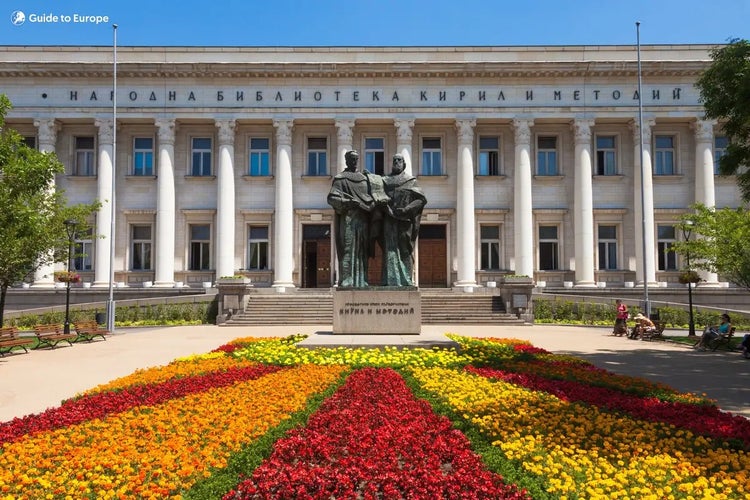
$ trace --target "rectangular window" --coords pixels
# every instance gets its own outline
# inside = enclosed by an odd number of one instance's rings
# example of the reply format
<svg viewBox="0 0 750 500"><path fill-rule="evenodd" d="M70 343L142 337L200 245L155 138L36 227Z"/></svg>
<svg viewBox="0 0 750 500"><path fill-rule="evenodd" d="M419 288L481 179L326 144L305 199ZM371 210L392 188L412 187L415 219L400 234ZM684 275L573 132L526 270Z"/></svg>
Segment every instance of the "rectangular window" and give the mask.
<svg viewBox="0 0 750 500"><path fill-rule="evenodd" d="M150 225L131 225L131 248L132 252L131 259L131 270L152 270L151 259L152 248L151 233L152 229Z"/></svg>
<svg viewBox="0 0 750 500"><path fill-rule="evenodd" d="M496 270L500 269L500 230L499 226L493 225L481 225L480 230L481 256L481 270Z"/></svg>
<svg viewBox="0 0 750 500"><path fill-rule="evenodd" d="M203 138L192 138L191 144L192 148L191 151L192 155L190 176L211 176L212 152L212 138Z"/></svg>
<svg viewBox="0 0 750 500"><path fill-rule="evenodd" d="M675 175L675 161L674 138L673 136L655 136L655 152L654 175Z"/></svg>
<svg viewBox="0 0 750 500"><path fill-rule="evenodd" d="M479 143L478 176L496 176L500 175L499 160L500 138L496 136L479 136Z"/></svg>
<svg viewBox="0 0 750 500"><path fill-rule="evenodd" d="M558 175L557 154L557 137L551 136L539 136L537 139L537 175L544 176L551 176Z"/></svg>
<svg viewBox="0 0 750 500"><path fill-rule="evenodd" d="M210 225L190 225L189 232L190 232L189 263L189 270L194 271L201 271L211 269L210 260Z"/></svg>
<svg viewBox="0 0 750 500"><path fill-rule="evenodd" d="M596 175L617 175L616 154L616 140L615 136L596 136Z"/></svg>
<svg viewBox="0 0 750 500"><path fill-rule="evenodd" d="M94 137L75 137L75 151L76 155L75 160L75 166L74 175L79 176L91 176L95 175L95 160Z"/></svg>
<svg viewBox="0 0 750 500"><path fill-rule="evenodd" d="M613 270L617 269L617 227L613 225L598 225L598 246L599 270Z"/></svg>
<svg viewBox="0 0 750 500"><path fill-rule="evenodd" d="M327 162L327 138L323 137L311 137L307 139L307 176L324 176L328 175Z"/></svg>
<svg viewBox="0 0 750 500"><path fill-rule="evenodd" d="M249 161L248 174L251 176L270 176L270 140L267 138L250 138L249 143Z"/></svg>
<svg viewBox="0 0 750 500"><path fill-rule="evenodd" d="M672 248L672 247L676 240L675 235L675 227L671 225L657 225L658 267L658 271L666 271L677 270L677 264L676 253Z"/></svg>
<svg viewBox="0 0 750 500"><path fill-rule="evenodd" d="M559 255L558 226L539 226L539 270L555 270L559 269Z"/></svg>
<svg viewBox="0 0 750 500"><path fill-rule="evenodd" d="M442 175L442 155L441 138L437 137L427 137L422 139L422 156L421 175Z"/></svg>
<svg viewBox="0 0 750 500"><path fill-rule="evenodd" d="M23 139L24 144L28 147L32 149L37 149L36 143L37 145L36 137L34 136L24 136Z"/></svg>
<svg viewBox="0 0 750 500"><path fill-rule="evenodd" d="M92 230L91 229L81 234L77 234L74 244L74 266L75 270L86 271L91 271L93 268L92 258L93 252Z"/></svg>
<svg viewBox="0 0 750 500"><path fill-rule="evenodd" d="M715 136L714 141L714 173L719 175L719 166L720 158L725 155L728 145L728 138L725 136Z"/></svg>
<svg viewBox="0 0 750 500"><path fill-rule="evenodd" d="M269 231L268 226L250 226L248 234L248 242L247 269L252 270L268 270L269 241Z"/></svg>
<svg viewBox="0 0 750 500"><path fill-rule="evenodd" d="M369 172L379 175L385 175L385 155L384 144L385 142L383 138L365 138L365 149L364 153L365 167Z"/></svg>
<svg viewBox="0 0 750 500"><path fill-rule="evenodd" d="M154 154L153 147L153 138L140 138L134 138L133 161L133 175L138 176L153 176L153 158Z"/></svg>

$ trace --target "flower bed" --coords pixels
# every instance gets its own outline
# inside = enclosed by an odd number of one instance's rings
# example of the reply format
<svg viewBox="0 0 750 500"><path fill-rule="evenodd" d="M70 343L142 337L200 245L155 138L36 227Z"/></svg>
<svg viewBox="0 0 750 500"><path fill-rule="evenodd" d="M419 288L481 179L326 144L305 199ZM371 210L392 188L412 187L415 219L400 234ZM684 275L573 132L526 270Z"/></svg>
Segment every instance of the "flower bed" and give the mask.
<svg viewBox="0 0 750 500"><path fill-rule="evenodd" d="M437 349L297 349L298 336L284 339L239 339L210 353L178 359L166 366L146 369L95 388L45 412L0 423L0 498L276 498L748 498L750 494L750 420L721 412L711 401L644 380L615 375L569 356L558 356L515 339L471 339L452 335L461 345L461 352Z"/></svg>
<svg viewBox="0 0 750 500"><path fill-rule="evenodd" d="M257 468L251 478L240 484L237 490L225 495L225 500L252 498L431 498L518 499L529 498L515 487L504 484L501 477L486 470L479 457L471 452L468 439L453 429L449 420L437 416L425 402L416 400L397 373L389 369L363 368L350 376L345 386L326 402L303 429L296 430L276 444L272 456Z"/></svg>

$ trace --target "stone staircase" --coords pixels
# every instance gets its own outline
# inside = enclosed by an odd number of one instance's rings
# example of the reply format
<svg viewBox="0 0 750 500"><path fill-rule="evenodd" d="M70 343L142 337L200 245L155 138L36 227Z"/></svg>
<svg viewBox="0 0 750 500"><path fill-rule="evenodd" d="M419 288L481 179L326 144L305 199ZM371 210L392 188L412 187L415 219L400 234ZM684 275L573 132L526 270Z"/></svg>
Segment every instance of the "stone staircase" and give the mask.
<svg viewBox="0 0 750 500"><path fill-rule="evenodd" d="M305 324L328 325L333 323L333 303L332 292L327 289L298 289L290 293L251 293L245 310L232 316L223 326L263 325L282 325ZM504 304L500 296L484 293L469 293L457 292L450 289L423 289L421 292L422 324L500 324L517 325L525 323L513 314L506 313Z"/></svg>

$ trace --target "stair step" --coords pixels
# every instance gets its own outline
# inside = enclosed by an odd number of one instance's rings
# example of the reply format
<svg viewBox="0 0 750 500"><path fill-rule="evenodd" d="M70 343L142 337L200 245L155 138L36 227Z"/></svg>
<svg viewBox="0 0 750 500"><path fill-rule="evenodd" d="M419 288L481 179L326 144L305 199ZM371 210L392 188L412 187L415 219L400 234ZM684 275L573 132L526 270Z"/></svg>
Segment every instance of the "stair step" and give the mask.
<svg viewBox="0 0 750 500"><path fill-rule="evenodd" d="M309 291L298 291L288 294L270 294L260 293L251 295L245 310L236 314L223 325L227 326L258 325L321 324L333 324L333 299L331 291ZM421 295L422 319L423 324L463 323L468 324L524 324L516 315L505 313L505 305L499 296L480 294L457 294L450 289L440 290L431 289L427 292L423 291Z"/></svg>

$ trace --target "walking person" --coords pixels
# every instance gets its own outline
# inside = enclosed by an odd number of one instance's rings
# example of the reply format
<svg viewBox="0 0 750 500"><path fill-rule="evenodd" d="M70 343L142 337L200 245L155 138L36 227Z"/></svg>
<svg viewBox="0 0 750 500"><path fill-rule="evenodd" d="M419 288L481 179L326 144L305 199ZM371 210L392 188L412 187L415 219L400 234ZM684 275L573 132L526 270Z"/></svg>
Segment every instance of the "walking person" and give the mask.
<svg viewBox="0 0 750 500"><path fill-rule="evenodd" d="M629 314L627 305L623 303L621 299L616 299L616 318L614 326L612 335L620 336L627 333L627 321L629 317Z"/></svg>

